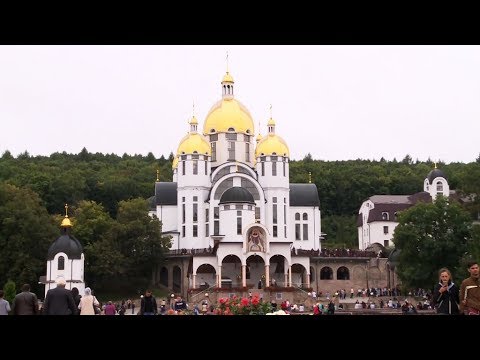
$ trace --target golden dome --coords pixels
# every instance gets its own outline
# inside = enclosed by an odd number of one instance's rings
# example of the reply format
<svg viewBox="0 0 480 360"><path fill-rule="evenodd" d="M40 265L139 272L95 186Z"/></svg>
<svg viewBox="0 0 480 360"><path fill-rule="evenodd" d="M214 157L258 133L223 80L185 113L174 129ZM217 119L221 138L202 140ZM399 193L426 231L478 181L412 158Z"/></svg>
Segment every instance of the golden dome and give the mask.
<svg viewBox="0 0 480 360"><path fill-rule="evenodd" d="M192 125L198 125L198 121L195 116L193 116L189 123Z"/></svg>
<svg viewBox="0 0 480 360"><path fill-rule="evenodd" d="M232 99L222 99L212 106L205 120L203 133L206 135L215 132L217 133L222 132L228 132L230 128L233 128L236 133L244 133L252 135L254 134L254 124L251 115L245 106L235 99L231 98Z"/></svg>
<svg viewBox="0 0 480 360"><path fill-rule="evenodd" d="M202 134L194 133L189 133L182 139L180 143L177 151L177 155L189 154L193 154L195 152L199 154L207 155L211 156L211 148L209 143Z"/></svg>
<svg viewBox="0 0 480 360"><path fill-rule="evenodd" d="M177 156L173 159L172 165L172 169L176 169L178 166L178 164L179 160Z"/></svg>
<svg viewBox="0 0 480 360"><path fill-rule="evenodd" d="M257 144L255 152L255 158L263 155L268 156L272 155L283 156L289 157L289 149L286 143L280 136L274 134L270 134L264 138Z"/></svg>
<svg viewBox="0 0 480 360"><path fill-rule="evenodd" d="M72 227L72 225L70 219L69 220L68 216L64 216L66 217L62 220L61 227Z"/></svg>
<svg viewBox="0 0 480 360"><path fill-rule="evenodd" d="M275 126L275 120L274 122L273 118L270 118L267 124L267 126Z"/></svg>
<svg viewBox="0 0 480 360"><path fill-rule="evenodd" d="M222 84L224 82L229 82L234 83L234 79L233 78L229 73L228 71L227 71L222 80Z"/></svg>
<svg viewBox="0 0 480 360"><path fill-rule="evenodd" d="M258 143L261 139L262 141L263 136L259 133L256 138L256 140Z"/></svg>

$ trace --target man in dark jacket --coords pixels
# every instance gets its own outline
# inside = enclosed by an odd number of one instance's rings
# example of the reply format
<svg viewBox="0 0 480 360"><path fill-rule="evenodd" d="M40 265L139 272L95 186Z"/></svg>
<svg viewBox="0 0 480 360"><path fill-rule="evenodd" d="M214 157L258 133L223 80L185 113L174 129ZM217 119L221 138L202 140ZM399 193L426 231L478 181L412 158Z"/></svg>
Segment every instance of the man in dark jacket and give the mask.
<svg viewBox="0 0 480 360"><path fill-rule="evenodd" d="M71 291L65 288L66 283L65 278L59 277L56 281L57 287L53 289L48 290L45 299L43 306L43 313L46 315L74 315L76 311L75 303Z"/></svg>
<svg viewBox="0 0 480 360"><path fill-rule="evenodd" d="M145 296L142 297L141 301L140 314L143 315L156 315L157 313L157 304L155 299L152 294L152 290L146 290Z"/></svg>
<svg viewBox="0 0 480 360"><path fill-rule="evenodd" d="M22 287L22 292L16 295L13 301L13 314L18 315L37 315L39 312L38 304L38 300L36 294L30 292L30 285L25 283Z"/></svg>

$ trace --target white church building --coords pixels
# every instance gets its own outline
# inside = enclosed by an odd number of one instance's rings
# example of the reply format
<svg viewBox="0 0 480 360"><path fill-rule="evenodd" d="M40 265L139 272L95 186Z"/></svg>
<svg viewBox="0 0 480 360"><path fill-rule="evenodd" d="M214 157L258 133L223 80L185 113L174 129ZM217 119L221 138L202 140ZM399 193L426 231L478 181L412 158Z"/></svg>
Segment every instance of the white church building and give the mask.
<svg viewBox="0 0 480 360"><path fill-rule="evenodd" d="M56 280L59 277L64 277L66 281L65 288L71 290L74 286L78 289L80 294L84 294L85 285L84 276L84 265L85 259L82 245L71 233L72 224L68 216L68 206L65 205L66 212L61 224L61 234L51 245L48 250L47 257L46 276L40 276L40 283L45 284L45 297L48 290L57 287Z"/></svg>
<svg viewBox="0 0 480 360"><path fill-rule="evenodd" d="M363 202L359 210L359 214L357 218L358 240L358 245L360 250L364 250L374 244L378 244L387 247L394 245L392 241L395 227L399 224L397 220L397 213L414 205L419 201L430 202L435 201L436 197L440 195L447 197L454 195L455 191L450 189L447 178L443 171L436 168L429 172L424 181L424 191L410 195L374 195Z"/></svg>
<svg viewBox="0 0 480 360"><path fill-rule="evenodd" d="M185 294L187 290L213 287L239 289L266 287L272 285L286 287L294 286L310 288L313 269L309 252L314 251L318 254L321 249L321 224L320 203L316 185L311 183L293 184L289 183L289 148L284 139L277 134L275 120L269 117L266 135L255 135L254 120L245 106L234 97L234 78L227 72L221 82L221 99L214 104L205 118L201 132L195 115L189 122L189 133L180 141L173 163L173 182L155 182L155 196L151 198L151 212L161 220L163 233L171 235L173 244L165 265L156 271L153 281L167 286L176 292Z"/></svg>

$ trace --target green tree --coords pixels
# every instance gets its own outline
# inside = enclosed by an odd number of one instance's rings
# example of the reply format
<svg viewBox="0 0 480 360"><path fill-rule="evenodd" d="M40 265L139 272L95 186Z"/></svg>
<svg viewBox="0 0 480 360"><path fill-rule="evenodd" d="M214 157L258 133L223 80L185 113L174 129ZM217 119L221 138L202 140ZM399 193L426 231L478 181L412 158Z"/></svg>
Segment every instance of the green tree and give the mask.
<svg viewBox="0 0 480 360"><path fill-rule="evenodd" d="M16 286L15 282L9 279L5 284L3 288L4 294L4 299L8 301L12 306L13 302L13 301L16 295Z"/></svg>
<svg viewBox="0 0 480 360"><path fill-rule="evenodd" d="M106 237L111 230L114 223L114 221L106 211L102 205L98 204L94 201L85 201L80 201L73 211L73 233L77 239L81 242L83 246L94 243Z"/></svg>
<svg viewBox="0 0 480 360"><path fill-rule="evenodd" d="M128 274L127 261L124 255L120 251L115 241L110 238L103 238L100 240L89 244L84 248L86 261L85 272L85 279L88 286L92 287L96 287L96 284L108 283L109 282L116 277L123 277Z"/></svg>
<svg viewBox="0 0 480 360"><path fill-rule="evenodd" d="M18 287L25 283L31 284L32 292L39 292L38 280L40 275L45 275L46 256L50 245L58 236L59 232L58 228L59 224L54 224L53 219L42 205L39 196L30 189L22 188L0 182L0 283L4 283L9 279L13 279Z"/></svg>
<svg viewBox="0 0 480 360"><path fill-rule="evenodd" d="M150 276L154 265L162 261L164 252L171 247L171 241L170 237L162 236L161 231L161 224L157 217L148 215L148 202L140 198L127 201L120 201L119 206L117 220L116 234L115 238L120 247L121 252L129 262L129 274L141 276Z"/></svg>
<svg viewBox="0 0 480 360"><path fill-rule="evenodd" d="M480 261L480 225L478 223L472 226L472 236L471 240L467 244L467 252L462 260L462 267L464 278L469 276L467 269L467 262L472 260L476 261Z"/></svg>
<svg viewBox="0 0 480 360"><path fill-rule="evenodd" d="M459 277L461 266L461 260L467 251L468 245L472 238L471 229L471 220L469 215L457 202L450 202L440 195L434 203L425 203L421 202L401 213L398 218L399 224L395 229L393 240L396 248L401 250L397 272L404 286L408 288L415 287L431 288L437 279L437 272L442 266L453 270L454 276Z"/></svg>

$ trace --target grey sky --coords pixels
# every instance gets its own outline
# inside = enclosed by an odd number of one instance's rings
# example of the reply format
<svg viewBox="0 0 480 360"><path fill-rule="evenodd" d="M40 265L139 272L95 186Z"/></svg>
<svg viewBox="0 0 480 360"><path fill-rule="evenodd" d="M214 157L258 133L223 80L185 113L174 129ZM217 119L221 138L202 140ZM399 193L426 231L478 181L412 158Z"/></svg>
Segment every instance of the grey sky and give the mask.
<svg viewBox="0 0 480 360"><path fill-rule="evenodd" d="M332 160L396 158L400 161L408 153L413 159L452 162L471 162L480 154L480 46L229 46L161 46L0 46L0 154L8 149L15 156L26 150L32 155L49 155L54 152L79 153L84 146L91 152L142 154L152 153L157 157L176 151L179 141L188 130L194 102L200 130L211 106L221 98L220 82L226 70L226 53L229 52L229 69L235 81L235 97L248 108L255 122L255 134L260 120L262 134L266 134L266 125L272 104L277 133L284 138L289 146L292 159L300 159L310 152L315 159Z"/></svg>

